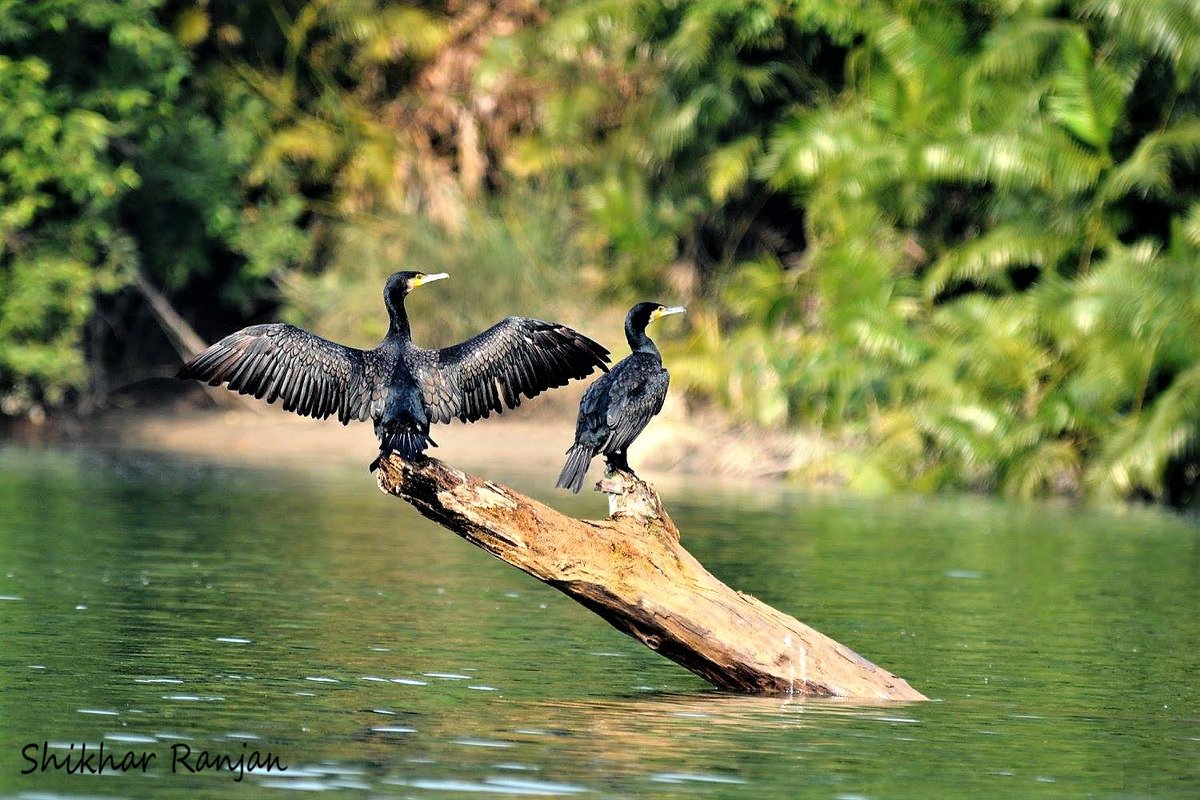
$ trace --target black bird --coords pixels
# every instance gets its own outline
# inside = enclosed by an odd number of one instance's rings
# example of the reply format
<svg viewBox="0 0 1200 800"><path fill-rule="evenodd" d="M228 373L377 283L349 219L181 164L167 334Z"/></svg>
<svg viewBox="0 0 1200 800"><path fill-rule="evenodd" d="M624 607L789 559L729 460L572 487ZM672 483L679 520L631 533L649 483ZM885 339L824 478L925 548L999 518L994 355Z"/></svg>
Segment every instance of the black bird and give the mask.
<svg viewBox="0 0 1200 800"><path fill-rule="evenodd" d="M652 302L642 302L630 309L625 322L625 334L632 353L593 383L586 391L581 400L574 443L567 451L567 460L555 486L578 493L582 487L591 459L600 454L605 455L609 470L628 469L627 449L654 416L661 410L668 390L669 374L662 364L661 354L646 333L647 324L664 316L685 312L684 306L668 307Z"/></svg>
<svg viewBox="0 0 1200 800"><path fill-rule="evenodd" d="M343 424L372 417L381 449L370 469L393 450L409 460L436 444L429 436L430 423L477 420L519 405L521 393L530 399L544 390L566 385L570 379L587 377L596 367L606 371L609 350L568 327L525 317L510 317L464 343L433 351L415 346L403 302L411 289L449 276L444 273L398 272L388 278L383 297L391 321L387 335L373 350L359 350L334 343L293 325L277 323L251 326L231 334L187 362L178 373L180 378L195 378L215 386L226 382L230 389L271 402L282 398L284 410L321 419L334 415Z"/></svg>

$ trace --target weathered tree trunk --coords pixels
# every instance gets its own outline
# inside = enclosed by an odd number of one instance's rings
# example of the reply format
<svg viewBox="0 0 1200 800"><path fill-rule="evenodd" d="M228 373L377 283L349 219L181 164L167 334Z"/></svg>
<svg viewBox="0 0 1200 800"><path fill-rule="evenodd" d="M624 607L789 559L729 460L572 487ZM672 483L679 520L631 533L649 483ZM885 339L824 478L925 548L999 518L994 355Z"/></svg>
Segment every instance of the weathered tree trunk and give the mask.
<svg viewBox="0 0 1200 800"><path fill-rule="evenodd" d="M600 484L610 496L611 519L599 521L576 520L501 485L456 470L437 460L425 458L409 463L394 455L382 461L377 474L380 488L411 503L420 513L504 561L555 587L658 653L687 668L719 688L743 692L893 700L927 699L902 679L878 667L832 639L748 595L732 590L709 573L680 543L680 535L652 487L628 473L618 473Z"/></svg>

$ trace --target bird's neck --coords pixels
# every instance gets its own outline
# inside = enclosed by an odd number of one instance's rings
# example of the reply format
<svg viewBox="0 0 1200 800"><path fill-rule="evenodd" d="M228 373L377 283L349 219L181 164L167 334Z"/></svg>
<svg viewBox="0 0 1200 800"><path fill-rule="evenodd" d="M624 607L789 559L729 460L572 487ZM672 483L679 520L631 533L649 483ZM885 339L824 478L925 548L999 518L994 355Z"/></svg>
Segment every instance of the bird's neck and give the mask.
<svg viewBox="0 0 1200 800"><path fill-rule="evenodd" d="M647 334L644 327L640 328L636 328L632 326L626 325L625 334L632 352L636 353L639 352L650 353L656 355L660 355L659 350Z"/></svg>
<svg viewBox="0 0 1200 800"><path fill-rule="evenodd" d="M388 337L411 341L411 330L404 303L404 297L394 298L388 295L384 301L389 315L389 323Z"/></svg>

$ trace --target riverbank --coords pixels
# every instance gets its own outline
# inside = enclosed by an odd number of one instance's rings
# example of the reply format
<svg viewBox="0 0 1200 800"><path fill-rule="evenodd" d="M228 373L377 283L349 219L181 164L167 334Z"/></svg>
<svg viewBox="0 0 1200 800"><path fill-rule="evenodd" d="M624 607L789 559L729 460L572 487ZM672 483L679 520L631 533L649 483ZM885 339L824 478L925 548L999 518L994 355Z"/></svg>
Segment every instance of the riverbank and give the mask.
<svg viewBox="0 0 1200 800"><path fill-rule="evenodd" d="M156 407L113 410L61 428L60 438L81 445L170 452L251 465L285 464L300 461L338 464L369 463L378 449L369 423L354 423L349 426L299 417L274 406L229 410L199 407L191 401ZM672 398L630 450L630 462L648 478L685 475L772 481L802 473L809 482L839 484L834 465L835 448L816 435L787 431L769 431L739 426L715 412L688 412L682 401ZM431 454L447 462L472 469L518 470L556 475L573 434L578 395L584 388L571 386L551 398L538 399L503 415L469 425L436 426L431 435L439 446Z"/></svg>

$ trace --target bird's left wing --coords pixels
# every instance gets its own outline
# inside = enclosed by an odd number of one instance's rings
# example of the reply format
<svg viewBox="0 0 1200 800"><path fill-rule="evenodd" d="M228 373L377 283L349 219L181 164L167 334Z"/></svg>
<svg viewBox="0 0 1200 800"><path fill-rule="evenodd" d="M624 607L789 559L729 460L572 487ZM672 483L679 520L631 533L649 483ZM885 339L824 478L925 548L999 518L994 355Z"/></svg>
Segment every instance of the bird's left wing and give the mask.
<svg viewBox="0 0 1200 800"><path fill-rule="evenodd" d="M587 377L596 367L606 371L609 350L565 325L522 317L509 317L486 331L458 345L438 350L424 351L429 357L420 361L413 371L432 422L449 422L453 417L466 422L488 417L491 412L519 406L521 394L531 398L547 389L566 385L569 380Z"/></svg>

